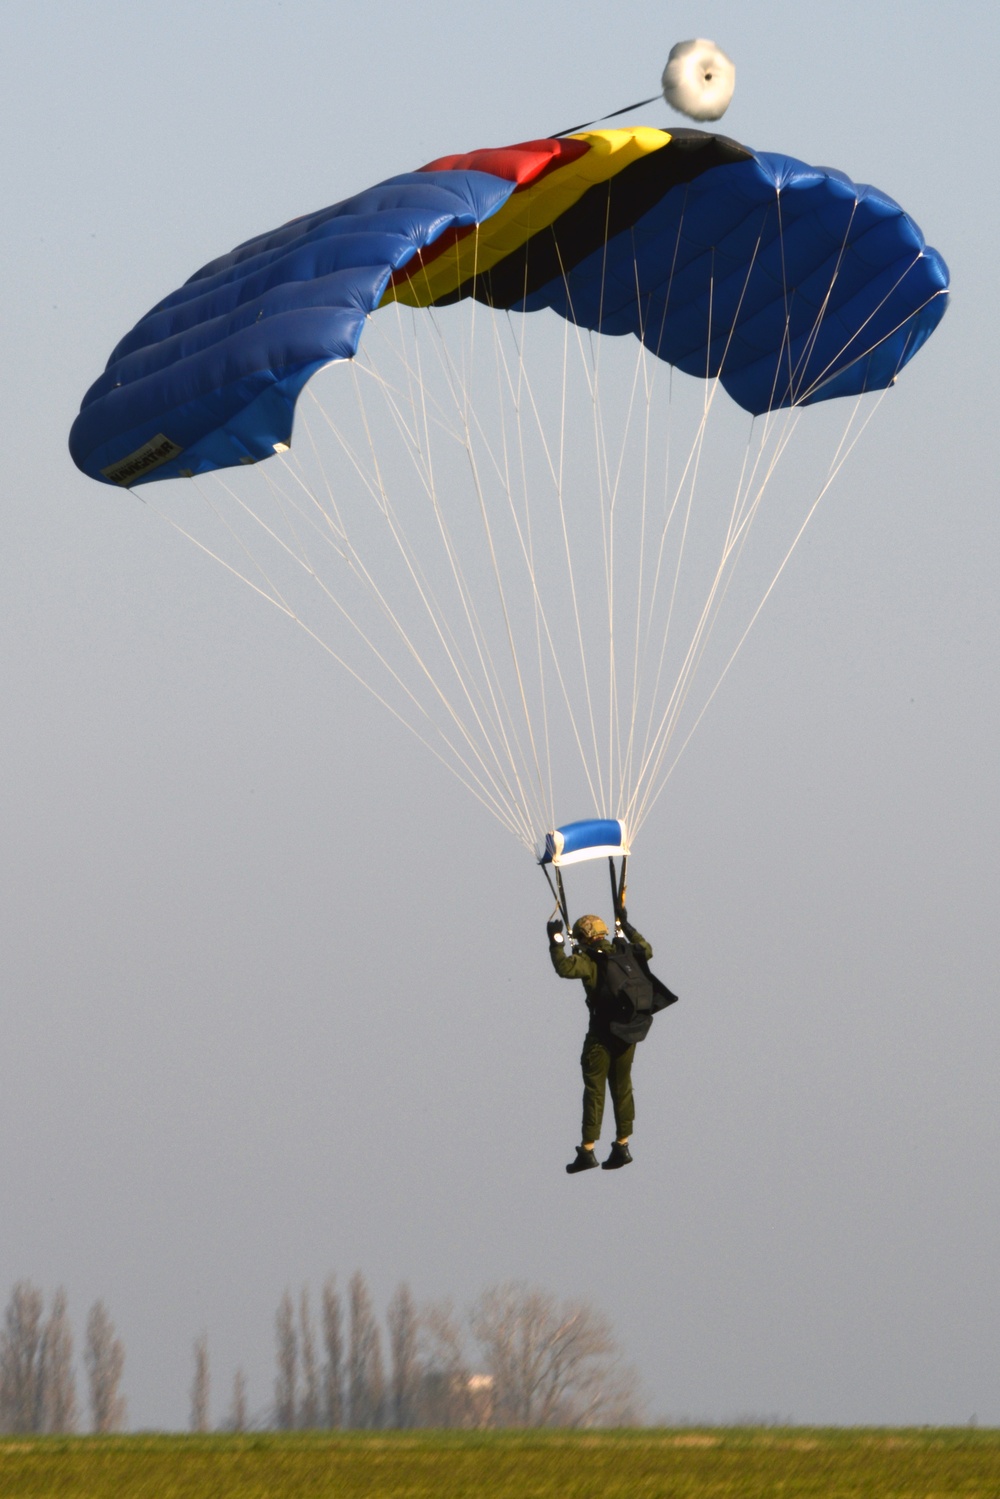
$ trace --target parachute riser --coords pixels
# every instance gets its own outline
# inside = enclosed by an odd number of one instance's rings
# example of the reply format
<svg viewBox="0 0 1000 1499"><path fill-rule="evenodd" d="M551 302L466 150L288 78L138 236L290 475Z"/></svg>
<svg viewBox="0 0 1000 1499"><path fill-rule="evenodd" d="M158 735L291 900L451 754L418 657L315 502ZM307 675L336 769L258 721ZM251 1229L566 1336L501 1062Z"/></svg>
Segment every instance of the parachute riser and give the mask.
<svg viewBox="0 0 1000 1499"><path fill-rule="evenodd" d="M567 932L570 927L568 908L561 872L558 866L553 866L555 870L556 884L554 885L547 866L542 862L541 867L554 898L563 918Z"/></svg>
<svg viewBox="0 0 1000 1499"><path fill-rule="evenodd" d="M610 855L608 860L611 886L613 910L616 923L620 921L625 907L627 859L627 855L622 855L620 875L616 871L614 858Z"/></svg>
<svg viewBox="0 0 1000 1499"><path fill-rule="evenodd" d="M609 856L608 860L614 918L616 924L620 923L625 906L626 889L627 856L622 857L620 871L616 867L614 858ZM568 932L571 927L566 894L561 870L558 865L553 865L555 883L545 863L540 865Z"/></svg>
<svg viewBox="0 0 1000 1499"><path fill-rule="evenodd" d="M571 926L561 866L607 856L611 882L612 903L615 923L619 927L624 905L628 851L628 836L625 824L618 819L592 818L565 824L548 832L545 837L545 847L539 861L567 928ZM616 856L621 858L620 875L615 864ZM549 865L554 873L554 884Z"/></svg>

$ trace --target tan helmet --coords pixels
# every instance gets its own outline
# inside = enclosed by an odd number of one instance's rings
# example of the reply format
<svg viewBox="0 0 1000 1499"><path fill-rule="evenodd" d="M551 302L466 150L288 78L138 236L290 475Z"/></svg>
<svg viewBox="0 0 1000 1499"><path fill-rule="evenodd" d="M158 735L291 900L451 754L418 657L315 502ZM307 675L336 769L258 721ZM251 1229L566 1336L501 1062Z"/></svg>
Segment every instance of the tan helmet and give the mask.
<svg viewBox="0 0 1000 1499"><path fill-rule="evenodd" d="M572 936L577 943L586 946L593 945L608 937L608 929L604 921L596 915L584 915L575 922L572 928Z"/></svg>

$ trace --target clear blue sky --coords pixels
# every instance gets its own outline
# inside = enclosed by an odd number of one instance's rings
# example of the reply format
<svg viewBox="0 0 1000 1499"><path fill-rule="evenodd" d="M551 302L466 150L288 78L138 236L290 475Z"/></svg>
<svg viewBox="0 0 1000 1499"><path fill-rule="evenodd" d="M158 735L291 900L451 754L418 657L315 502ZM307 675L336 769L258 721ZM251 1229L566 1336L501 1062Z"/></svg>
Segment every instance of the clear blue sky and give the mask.
<svg viewBox="0 0 1000 1499"><path fill-rule="evenodd" d="M513 1276L605 1307L642 1374L652 1414L725 1418L749 1413L825 1422L1000 1422L1000 1210L997 1203L998 590L995 7L984 4L633 4L353 5L305 0L38 1L7 16L0 65L3 205L0 665L3 699L0 1118L0 1297L20 1277L67 1289L78 1335L90 1301L104 1296L127 1347L126 1386L133 1425L185 1424L195 1336L208 1332L217 1419L241 1364L256 1408L272 1397L272 1317L283 1290L364 1269L382 1307L397 1282L464 1302L489 1282ZM636 1167L610 1178L568 1180L561 1169L576 1139L582 1004L545 958L546 889L524 852L294 631L154 524L137 500L92 485L73 469L64 443L81 397L122 332L199 265L256 232L446 152L526 138L652 94L673 41L713 36L738 65L729 134L876 182L907 206L953 269L954 306L848 465L643 835L629 905L681 999L638 1056Z"/></svg>

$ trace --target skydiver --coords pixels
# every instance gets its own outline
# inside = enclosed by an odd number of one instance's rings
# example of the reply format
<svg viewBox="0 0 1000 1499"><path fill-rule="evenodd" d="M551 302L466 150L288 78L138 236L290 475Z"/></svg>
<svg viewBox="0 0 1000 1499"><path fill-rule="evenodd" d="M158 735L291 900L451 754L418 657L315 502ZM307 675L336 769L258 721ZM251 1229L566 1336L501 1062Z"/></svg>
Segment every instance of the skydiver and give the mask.
<svg viewBox="0 0 1000 1499"><path fill-rule="evenodd" d="M607 965L602 959L614 950L605 922L596 915L584 915L574 923L571 933L575 945L572 953L566 954L563 921L554 918L547 923L551 961L559 977L583 980L590 1020L582 1048L581 1065L584 1083L582 1141L566 1171L573 1174L600 1166L609 1171L632 1163L629 1142L635 1118L631 1071L636 1042L624 1040L612 1032L611 996L602 978ZM598 1162L593 1148L601 1133L606 1085L610 1087L617 1135L605 1162ZM620 910L616 925L637 955L644 972L652 954L652 947L628 921L624 908ZM654 978L657 989L667 996L670 992ZM655 1006L672 1001L671 995Z"/></svg>

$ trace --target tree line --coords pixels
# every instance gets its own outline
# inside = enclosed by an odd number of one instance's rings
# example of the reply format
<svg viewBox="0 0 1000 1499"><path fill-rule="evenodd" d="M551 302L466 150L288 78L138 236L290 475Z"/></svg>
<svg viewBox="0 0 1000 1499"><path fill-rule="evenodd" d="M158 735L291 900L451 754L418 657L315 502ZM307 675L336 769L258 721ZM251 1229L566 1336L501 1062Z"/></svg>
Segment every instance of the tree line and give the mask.
<svg viewBox="0 0 1000 1499"><path fill-rule="evenodd" d="M251 1425L283 1429L459 1428L634 1425L641 1419L635 1372L626 1365L608 1319L585 1300L560 1300L547 1291L510 1282L490 1287L462 1314L450 1300L417 1304L407 1282L399 1285L387 1305L384 1329L380 1326L365 1277L358 1271L346 1285L346 1305L332 1276L324 1283L315 1306L308 1287L284 1294L275 1315L276 1372L273 1403L253 1420L248 1416L244 1373L236 1372L226 1429L242 1430ZM203 1334L194 1345L195 1370L191 1390L191 1428L210 1429L208 1340Z"/></svg>
<svg viewBox="0 0 1000 1499"><path fill-rule="evenodd" d="M43 1294L27 1280L19 1281L12 1290L0 1332L0 1431L15 1433L71 1433L78 1429L77 1389L73 1363L73 1339L64 1289L57 1290L46 1318ZM90 1309L85 1329L84 1364L91 1430L104 1433L120 1430L125 1424L126 1404L121 1389L125 1352L103 1301L97 1300Z"/></svg>
<svg viewBox="0 0 1000 1499"><path fill-rule="evenodd" d="M272 1401L251 1414L243 1370L235 1373L228 1413L219 1424L223 1430L282 1429L466 1428L635 1425L641 1420L636 1375L626 1364L608 1318L586 1300L561 1300L545 1290L510 1282L489 1287L463 1312L447 1299L418 1304L405 1281L393 1292L381 1325L366 1280L359 1271L350 1278L343 1298L334 1277L326 1279L315 1302L308 1287L283 1294L274 1318L275 1376ZM24 1279L13 1286L0 1331L0 1431L11 1433L73 1433L81 1426L73 1358L74 1344L64 1289L57 1290L46 1315L43 1293ZM89 1430L104 1433L123 1429L127 1415L122 1386L125 1350L103 1301L96 1301L87 1316L83 1355ZM212 1428L211 1377L207 1334L194 1341L194 1370L190 1390L190 1427L199 1432Z"/></svg>

